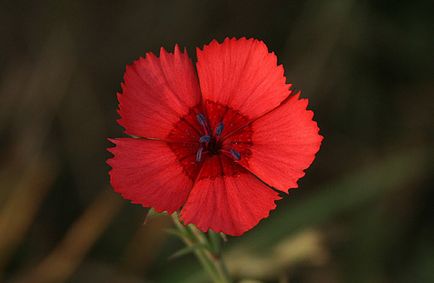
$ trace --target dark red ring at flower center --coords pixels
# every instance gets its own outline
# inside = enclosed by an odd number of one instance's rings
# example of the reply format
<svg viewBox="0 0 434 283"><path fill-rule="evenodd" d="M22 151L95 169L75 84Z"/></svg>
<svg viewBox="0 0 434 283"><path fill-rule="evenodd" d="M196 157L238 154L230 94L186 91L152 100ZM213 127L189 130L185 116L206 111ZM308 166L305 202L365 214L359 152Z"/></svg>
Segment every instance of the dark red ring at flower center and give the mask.
<svg viewBox="0 0 434 283"><path fill-rule="evenodd" d="M223 155L227 163L232 159L234 163L243 158L247 158L250 154L251 138L252 133L251 128L247 126L235 134L236 138L232 138L233 132L241 126L245 126L248 122L248 118L239 112L227 106L206 100L207 111L208 117L203 114L199 106L193 108L174 125L173 129L169 134L167 138L169 146L176 156L183 169L184 173L193 180L196 178L201 166L205 160L214 156ZM235 170L230 170L229 175L235 174ZM212 120L207 119L212 118Z"/></svg>

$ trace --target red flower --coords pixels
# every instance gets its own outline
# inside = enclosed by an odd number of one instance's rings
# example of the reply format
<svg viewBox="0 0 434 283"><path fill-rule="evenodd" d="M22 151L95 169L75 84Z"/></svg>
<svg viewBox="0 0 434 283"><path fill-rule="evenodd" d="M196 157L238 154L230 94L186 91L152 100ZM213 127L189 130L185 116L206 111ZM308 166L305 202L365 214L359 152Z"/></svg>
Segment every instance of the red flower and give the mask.
<svg viewBox="0 0 434 283"><path fill-rule="evenodd" d="M107 161L112 168L110 172L111 183L115 191L134 203L171 213L181 208L181 219L185 224L193 223L202 231L212 230L231 235L240 235L253 227L275 207L275 201L281 198L276 191L288 192L289 188L296 188L298 179L304 175L303 170L309 167L319 149L322 138L316 123L312 120L313 112L306 110L308 102L290 91L281 65L277 66L277 58L262 41L242 38L238 39L226 39L221 44L214 40L202 50L197 49L198 61L195 68L187 53L176 46L173 54L161 49L159 58L151 53L127 66L122 86L123 94L118 94L120 119L119 124L123 126L127 134L138 138L123 138L112 140L115 146L109 149L115 156Z"/></svg>

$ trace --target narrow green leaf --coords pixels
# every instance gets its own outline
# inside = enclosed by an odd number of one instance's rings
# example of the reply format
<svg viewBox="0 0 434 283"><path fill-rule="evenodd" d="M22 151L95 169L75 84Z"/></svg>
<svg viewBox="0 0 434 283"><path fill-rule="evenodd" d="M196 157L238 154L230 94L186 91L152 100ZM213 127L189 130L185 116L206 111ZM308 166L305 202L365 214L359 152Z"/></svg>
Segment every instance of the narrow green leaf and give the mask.
<svg viewBox="0 0 434 283"><path fill-rule="evenodd" d="M201 243L197 243L190 246L188 246L176 252L170 256L169 257L168 259L171 260L178 258L185 255L197 251L195 250L206 249L206 245Z"/></svg>
<svg viewBox="0 0 434 283"><path fill-rule="evenodd" d="M147 224L148 221L153 218L161 216L167 215L167 212L161 212L161 213L156 211L152 208L151 207L148 211L144 221L144 224Z"/></svg>
<svg viewBox="0 0 434 283"><path fill-rule="evenodd" d="M178 237L183 238L187 237L188 235L183 232L182 232L179 230L169 228L169 229L164 230L166 231L166 232L172 235L174 235Z"/></svg>

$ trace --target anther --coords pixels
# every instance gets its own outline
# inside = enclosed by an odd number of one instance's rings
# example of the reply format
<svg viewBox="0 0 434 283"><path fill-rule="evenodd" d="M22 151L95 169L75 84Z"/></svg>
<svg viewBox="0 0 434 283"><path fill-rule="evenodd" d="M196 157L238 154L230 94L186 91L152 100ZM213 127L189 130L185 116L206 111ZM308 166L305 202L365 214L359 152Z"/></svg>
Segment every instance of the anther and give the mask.
<svg viewBox="0 0 434 283"><path fill-rule="evenodd" d="M197 120L199 123L201 125L205 127L207 127L207 122L205 116L201 113L200 113L196 115L197 119Z"/></svg>
<svg viewBox="0 0 434 283"><path fill-rule="evenodd" d="M241 154L237 151L233 149L230 149L230 152L232 156L235 160L240 160L241 156Z"/></svg>
<svg viewBox="0 0 434 283"><path fill-rule="evenodd" d="M198 122L203 128L206 134L209 134L210 133L206 117L201 113L197 114L196 117Z"/></svg>
<svg viewBox="0 0 434 283"><path fill-rule="evenodd" d="M222 122L218 123L218 124L216 128L215 133L217 137L220 136L224 128L224 126L223 122Z"/></svg>
<svg viewBox="0 0 434 283"><path fill-rule="evenodd" d="M200 147L197 152L196 155L196 162L200 162L202 158L203 147Z"/></svg>
<svg viewBox="0 0 434 283"><path fill-rule="evenodd" d="M200 137L199 142L202 143L208 143L210 141L211 137L208 135L204 135Z"/></svg>

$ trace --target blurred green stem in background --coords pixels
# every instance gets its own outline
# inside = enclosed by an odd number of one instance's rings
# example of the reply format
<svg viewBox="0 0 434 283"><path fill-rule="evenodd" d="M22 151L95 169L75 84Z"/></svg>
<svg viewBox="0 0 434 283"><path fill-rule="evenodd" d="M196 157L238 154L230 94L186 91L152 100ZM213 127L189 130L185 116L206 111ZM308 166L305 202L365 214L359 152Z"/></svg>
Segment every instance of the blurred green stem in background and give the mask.
<svg viewBox="0 0 434 283"><path fill-rule="evenodd" d="M173 255L172 258L181 256L192 251L195 254L202 266L215 283L229 283L233 281L230 278L225 264L222 257L221 246L222 237L221 235L210 230L207 237L205 233L202 232L193 225L192 224L185 226L179 221L178 215L175 211L171 216L175 225L177 230L171 232L181 238L186 245L186 248L182 249Z"/></svg>

